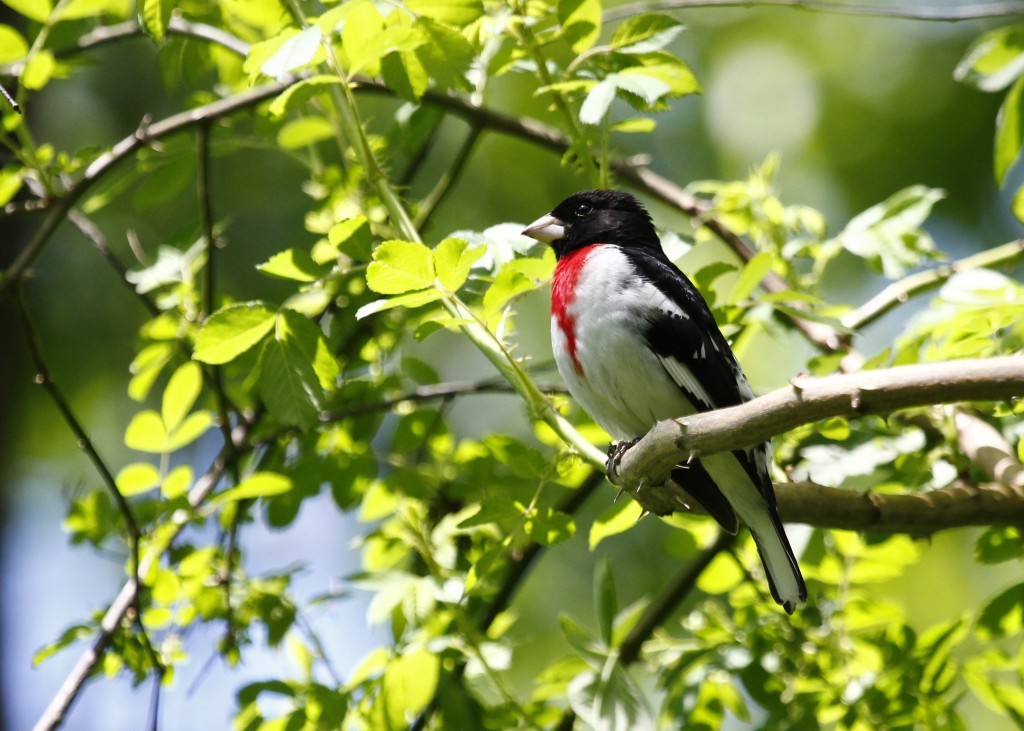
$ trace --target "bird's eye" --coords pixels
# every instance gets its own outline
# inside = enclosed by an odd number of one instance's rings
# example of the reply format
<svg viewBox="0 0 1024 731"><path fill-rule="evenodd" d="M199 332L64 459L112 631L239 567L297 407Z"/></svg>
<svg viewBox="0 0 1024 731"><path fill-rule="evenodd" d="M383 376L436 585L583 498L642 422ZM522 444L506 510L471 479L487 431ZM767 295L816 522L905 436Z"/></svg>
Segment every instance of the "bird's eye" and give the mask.
<svg viewBox="0 0 1024 731"><path fill-rule="evenodd" d="M575 212L576 217L583 217L591 213L593 209L591 205L586 203L581 203L576 207Z"/></svg>

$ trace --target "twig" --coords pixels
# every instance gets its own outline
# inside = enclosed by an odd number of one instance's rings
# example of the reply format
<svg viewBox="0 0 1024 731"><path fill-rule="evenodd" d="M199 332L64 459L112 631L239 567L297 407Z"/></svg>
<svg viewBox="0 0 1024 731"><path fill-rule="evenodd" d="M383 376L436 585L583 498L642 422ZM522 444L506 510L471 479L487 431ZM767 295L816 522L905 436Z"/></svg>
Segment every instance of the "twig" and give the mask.
<svg viewBox="0 0 1024 731"><path fill-rule="evenodd" d="M507 574L500 588L488 604L486 612L479 622L480 632L486 632L497 617L506 609L529 569L544 547L537 543L531 543L517 558L512 560ZM564 502L558 506L558 510L569 515L575 515L589 498L603 483L604 475L599 471L594 471L579 487L568 495Z"/></svg>
<svg viewBox="0 0 1024 731"><path fill-rule="evenodd" d="M700 576L720 553L732 546L738 537L720 530L716 540L706 548L668 584L665 589L646 610L641 618L619 646L618 651L619 655L618 662L625 667L638 661L641 648L659 626L675 611L676 607L692 593ZM576 717L575 713L570 707L563 715L557 727L557 731L572 731Z"/></svg>
<svg viewBox="0 0 1024 731"><path fill-rule="evenodd" d="M55 382L46 363L38 337L19 289L15 288L14 299L24 327L29 350L37 372L35 382L43 386L57 407L64 420L74 435L79 448L83 450L98 473L122 516L127 530L131 567L129 578L122 593L125 598L124 614L131 612L143 647L155 671L152 710L154 728L158 717L160 685L166 669L151 642L143 622L139 598L142 584L141 579L139 544L141 533L130 505L117 487L115 478L71 408L70 404ZM111 626L102 647L106 646L121 620Z"/></svg>
<svg viewBox="0 0 1024 731"><path fill-rule="evenodd" d="M952 22L1024 14L1024 3L1017 1L981 3L952 7L866 5L840 2L824 2L820 0L662 0L658 2L640 2L619 6L605 13L602 19L609 21L627 17L643 12L653 12L670 10L721 7L736 7L746 9L768 7L782 7L828 13L946 22Z"/></svg>
<svg viewBox="0 0 1024 731"><path fill-rule="evenodd" d="M138 291L127 279L128 268L115 253L111 250L103 233L93 221L75 207L68 211L67 218L94 246L114 270L122 284L137 298L152 316L158 316L161 311L154 301L146 295Z"/></svg>
<svg viewBox="0 0 1024 731"><path fill-rule="evenodd" d="M693 591L700 576L718 554L730 548L738 537L720 530L714 542L706 548L676 577L647 609L642 617L619 646L619 663L628 666L639 658L640 649L656 628L662 624L682 601Z"/></svg>
<svg viewBox="0 0 1024 731"><path fill-rule="evenodd" d="M449 382L419 387L402 395L365 404L356 404L340 411L322 413L320 419L321 423L331 423L344 419L387 410L404 402L424 402L464 395L498 393L515 394L515 390L503 379L492 379L483 381ZM542 386L537 388L544 393L566 393L564 386Z"/></svg>
<svg viewBox="0 0 1024 731"><path fill-rule="evenodd" d="M210 125L208 119L196 127L196 189L200 221L201 235L205 243L207 255L206 261L205 284L203 294L202 319L206 319L215 309L216 259L217 242L214 233L211 198L209 182L209 151Z"/></svg>
<svg viewBox="0 0 1024 731"><path fill-rule="evenodd" d="M66 714L100 661L114 634L134 605L136 582L132 579L125 583L102 617L98 634L88 649L83 653L34 726L34 731L51 731L61 725ZM223 447L208 470L196 483L188 494L189 507L194 510L204 503L224 475L230 453L227 447ZM145 574L153 563L159 561L167 547L191 519L191 512L180 511L171 518L172 531L170 535L161 536L166 542L147 553L139 569L139 574ZM255 420L252 424L244 422L233 431L232 440L237 450L242 447L255 425Z"/></svg>
<svg viewBox="0 0 1024 731"><path fill-rule="evenodd" d="M634 494L643 477L647 482L662 483L673 467L693 454L700 455L754 446L795 427L829 417L853 417L871 414L886 414L909 407L965 401L999 401L1024 394L1024 357L1007 356L992 358L908 366L815 378L804 376L795 378L789 385L741 405L659 423L623 456L609 479ZM662 489L649 484L637 498L646 508L657 514L665 514L677 508L675 487L669 482Z"/></svg>
<svg viewBox="0 0 1024 731"><path fill-rule="evenodd" d="M141 126L134 134L123 139L89 165L80 179L68 187L63 195L52 202L40 227L26 246L21 250L0 281L0 301L26 272L44 248L71 208L101 177L118 163L153 141L209 121L253 106L273 97L296 81L300 77L290 77L283 81L266 84L236 95L193 109L177 114L155 123Z"/></svg>
<svg viewBox="0 0 1024 731"><path fill-rule="evenodd" d="M480 126L472 124L466 138L461 145L448 169L439 176L434 187L425 198L414 222L417 228L424 229L452 184L458 178L468 161L480 136L482 130Z"/></svg>
<svg viewBox="0 0 1024 731"><path fill-rule="evenodd" d="M0 93L16 113L21 114L23 113L21 106L18 103L10 94L3 85L0 85Z"/></svg>
<svg viewBox="0 0 1024 731"><path fill-rule="evenodd" d="M907 301L912 297L940 286L955 274L979 268L988 268L1013 264L1024 257L1024 239L1019 239L941 266L912 274L889 285L866 302L840 318L843 325L853 330L858 330L875 321L888 312Z"/></svg>
<svg viewBox="0 0 1024 731"><path fill-rule="evenodd" d="M37 334L19 289L14 289L14 298L25 332L27 344L36 370L35 383L43 386L76 439L77 446L86 454L110 494L124 521L129 538L129 547L132 557L132 575L138 580L138 543L141 533L130 505L117 487L115 478L71 408L70 404L56 384L46 363Z"/></svg>

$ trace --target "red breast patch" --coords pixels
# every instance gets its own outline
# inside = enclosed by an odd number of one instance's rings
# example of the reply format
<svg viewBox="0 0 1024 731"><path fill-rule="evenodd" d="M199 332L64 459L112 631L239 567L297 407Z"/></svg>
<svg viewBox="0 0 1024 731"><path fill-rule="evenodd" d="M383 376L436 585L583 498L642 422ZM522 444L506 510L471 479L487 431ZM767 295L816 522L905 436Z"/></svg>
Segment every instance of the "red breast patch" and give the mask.
<svg viewBox="0 0 1024 731"><path fill-rule="evenodd" d="M594 244L574 251L559 260L555 269L552 285L551 310L552 314L565 337L568 351L576 372L582 376L583 370L577 354L577 344L575 328L575 319L569 312L569 308L576 298L576 288L585 262L590 253L602 244Z"/></svg>

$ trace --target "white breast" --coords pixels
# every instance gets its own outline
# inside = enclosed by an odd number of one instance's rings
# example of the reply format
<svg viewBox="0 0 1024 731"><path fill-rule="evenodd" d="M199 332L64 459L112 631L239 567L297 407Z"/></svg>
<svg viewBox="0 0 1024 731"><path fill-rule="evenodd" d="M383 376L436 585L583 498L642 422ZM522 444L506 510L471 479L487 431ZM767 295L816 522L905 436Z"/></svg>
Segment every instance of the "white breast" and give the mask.
<svg viewBox="0 0 1024 731"><path fill-rule="evenodd" d="M629 439L643 436L657 420L692 414L695 410L657 355L650 350L638 325L642 312L657 308L682 316L686 316L653 285L632 274L632 267L617 246L600 246L590 252L577 281L575 300L568 306L568 313L574 322L576 341L576 363L571 356L566 335L556 319L552 317L552 340L557 366L571 393L596 422L615 439Z"/></svg>

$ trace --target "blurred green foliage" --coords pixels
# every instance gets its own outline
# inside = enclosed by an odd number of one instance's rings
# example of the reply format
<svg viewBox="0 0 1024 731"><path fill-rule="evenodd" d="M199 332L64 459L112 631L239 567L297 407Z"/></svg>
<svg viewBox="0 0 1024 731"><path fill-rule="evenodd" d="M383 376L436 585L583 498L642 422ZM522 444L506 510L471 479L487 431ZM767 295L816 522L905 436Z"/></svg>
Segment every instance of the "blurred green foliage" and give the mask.
<svg viewBox="0 0 1024 731"><path fill-rule="evenodd" d="M801 559L812 596L792 618L772 604L750 542L717 535L707 519L691 516L638 522L636 503L603 501L601 433L550 384L550 365L523 325L555 262L500 221L531 219L573 188L617 185L639 167L695 182L666 198L646 177L638 183L684 235L665 237L707 297L722 328L771 386L799 371L833 374L877 316L851 307L871 273L896 282L922 267L933 274L920 291L939 288L930 308L897 323L898 334L860 354L868 367L1020 352L1024 288L1007 267L1022 255L1012 246L979 267L935 268L954 224L929 228L935 205L989 219L1000 205L1020 216L1020 193L998 205L991 177L1012 189L1020 144L1021 31L1016 26L933 33L902 20L870 21L807 13L701 11L688 29L667 9L615 11L594 0L408 0L404 3L153 0L9 0L20 20L0 26L0 70L26 115L4 107L0 204L9 218L35 216L16 241L0 292L26 306L25 328L73 370L71 393L113 361L129 398L113 395L125 445L96 451L111 460L69 504L64 526L71 540L117 554L141 591L104 629L100 615L81 618L37 653L35 662L95 638L109 639L96 669L168 685L191 653L185 638L199 624L218 628L217 654L236 666L256 643L285 650L295 669L237 689L235 726L240 729L557 728L719 728L726 722L766 728L967 728L966 704L983 703L989 721L1024 726L1021 584L1014 583L922 627L885 589L920 563L925 547L908 536L812 529ZM832 419L777 436L778 473L880 494L991 486L993 478L958 444L948 410L928 407L887 418ZM360 521L360 571L311 604L342 602L352 590L371 594L367 623L388 626L391 641L339 678L292 589L297 567L251 576L239 535L257 522L288 531L306 500L323 493ZM994 526L976 538L977 565L1019 565L1024 548L1017 527ZM1010 442L1021 439L1021 405L973 404ZM78 227L103 255L55 253L64 219ZM514 395L500 412L456 419L456 409L493 390ZM990 103L948 83L956 77L986 92L1006 92L989 156ZM61 120L76 95L131 101L96 105L102 119ZM986 249L1009 234L991 222L976 229L972 248ZM469 382L446 375L477 353L486 359ZM824 326L841 348L805 336L794 321ZM777 131L792 178L765 142L764 129ZM745 112L771 82L759 119ZM743 49L763 50L764 68L751 67ZM795 189L813 199L796 205L779 191ZM593 586L592 608L581 606L579 586ZM814 78L831 73L850 94Z"/></svg>

